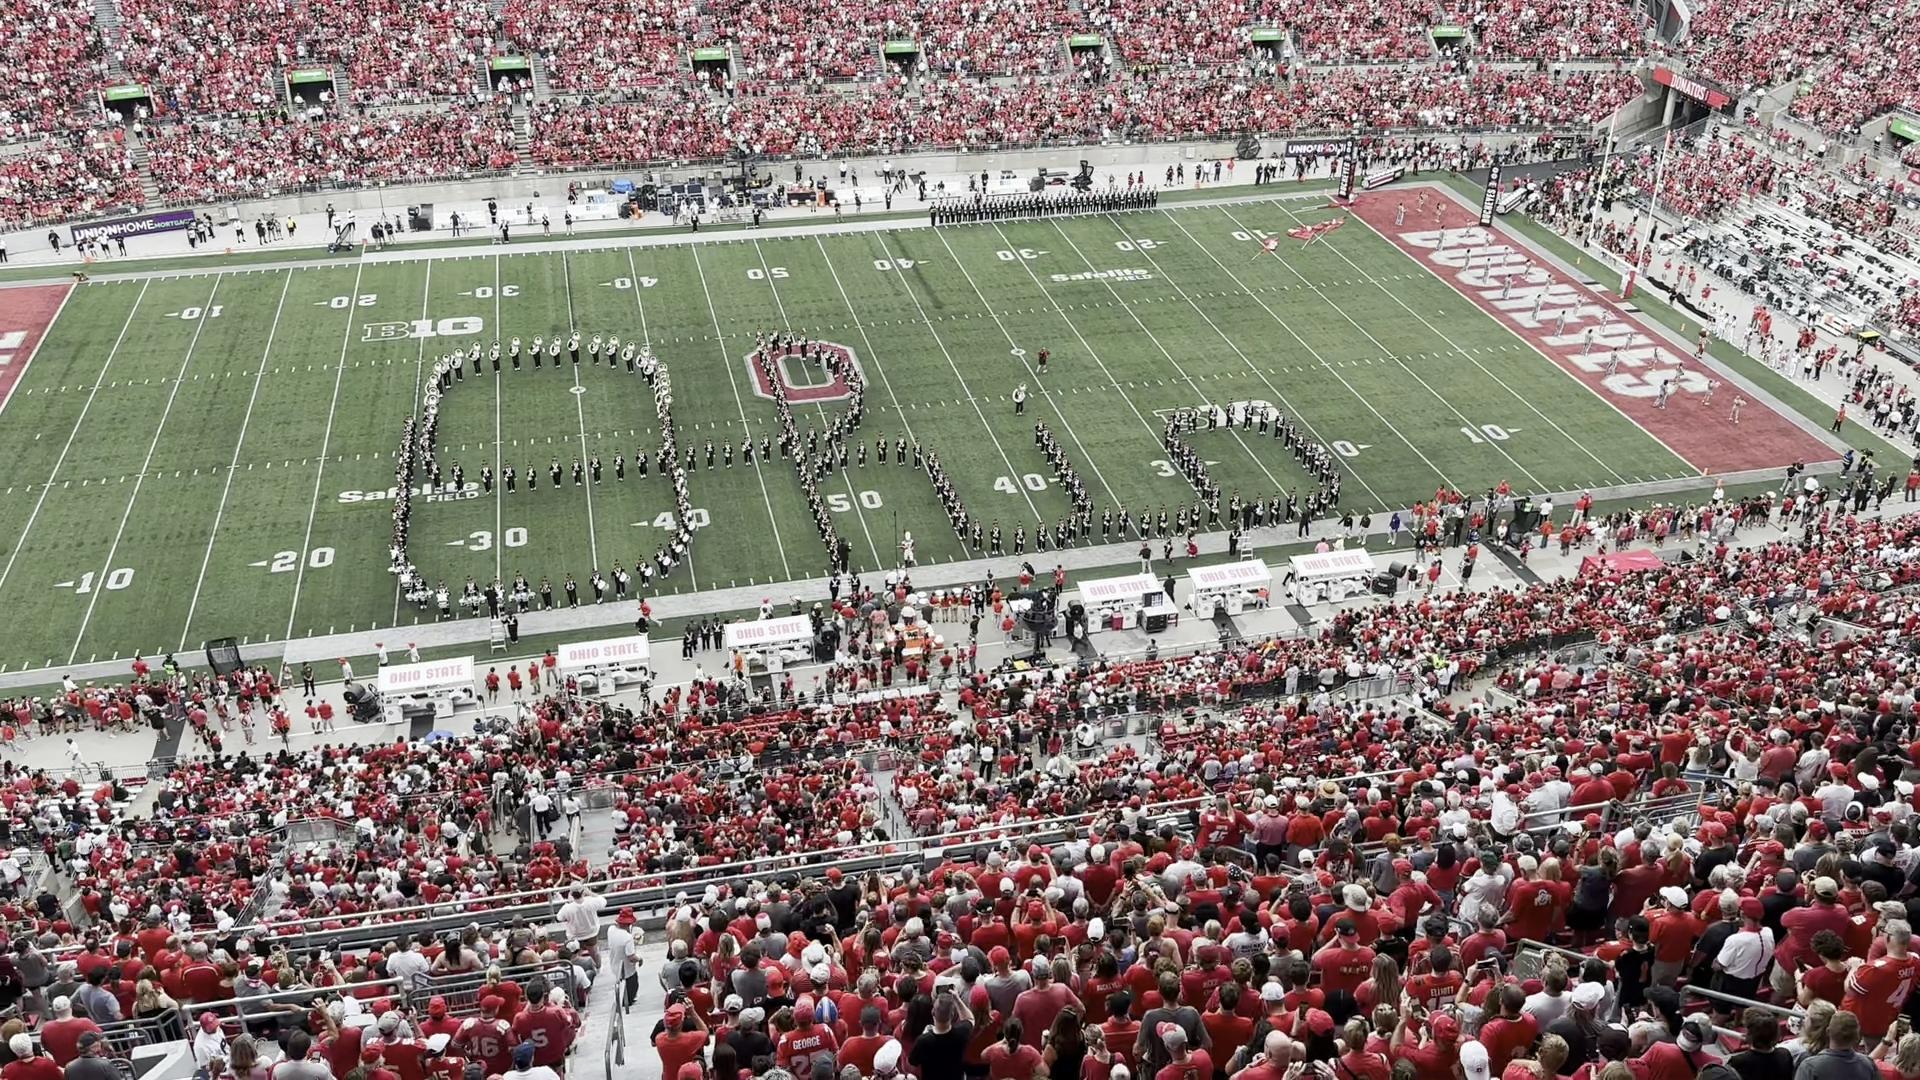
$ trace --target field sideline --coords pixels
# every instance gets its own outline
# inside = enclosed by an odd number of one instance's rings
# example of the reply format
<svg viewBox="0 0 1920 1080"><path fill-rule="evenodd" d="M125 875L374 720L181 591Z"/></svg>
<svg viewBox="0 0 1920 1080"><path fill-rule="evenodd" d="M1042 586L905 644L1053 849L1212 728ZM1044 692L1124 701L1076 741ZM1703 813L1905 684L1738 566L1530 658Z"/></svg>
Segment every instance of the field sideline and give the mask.
<svg viewBox="0 0 1920 1080"><path fill-rule="evenodd" d="M1477 493L1506 480L1518 491L1616 487L1700 475L1693 450L1668 433L1656 439L1633 401L1612 402L1361 219L1304 246L1285 230L1348 215L1307 202L1267 201L1071 220L844 232L540 253L508 248L274 270L253 267L72 289L0 413L0 452L10 464L0 499L0 600L17 618L0 658L5 672L162 652L229 635L254 643L432 619L400 599L386 568L394 446L433 359L451 348L579 331L648 341L671 370L682 447L773 433L773 403L757 394L744 358L758 329L786 328L850 348L868 379L862 443L905 436L940 455L969 509L1006 527L1062 518L1070 507L1033 440L1034 422L1051 424L1100 507L1173 508L1193 500L1160 444L1162 414L1205 402L1271 402L1342 453L1344 506L1381 513L1429 496L1443 483ZM666 535L672 501L658 471L613 479L612 455L658 450L651 400L641 379L582 363L578 371L525 367L456 382L443 407L440 463L538 470L539 488L416 502L413 553L422 570L457 590L467 578L576 575L589 602L588 571L645 558ZM817 576L824 557L787 461L748 466L695 468L689 476L697 526L690 565L656 588L668 593ZM966 557L922 472L872 459L821 484L859 569L892 566L899 531L912 530L922 564ZM1222 490L1251 498L1312 489L1281 443L1252 431L1196 435ZM600 484L551 486L545 469L598 455L606 464ZM799 424L824 427L835 403L795 408ZM1776 450L1757 437L1746 451L1761 468ZM1024 382L1035 396L1019 417L1009 395ZM1032 362L1042 347L1053 357L1043 379Z"/></svg>

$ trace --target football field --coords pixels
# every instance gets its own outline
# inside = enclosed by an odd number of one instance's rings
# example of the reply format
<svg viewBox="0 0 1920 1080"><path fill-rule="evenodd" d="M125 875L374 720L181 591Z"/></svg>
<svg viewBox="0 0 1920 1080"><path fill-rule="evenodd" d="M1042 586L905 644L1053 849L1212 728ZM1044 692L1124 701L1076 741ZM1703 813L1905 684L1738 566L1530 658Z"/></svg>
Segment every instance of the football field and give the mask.
<svg viewBox="0 0 1920 1080"><path fill-rule="evenodd" d="M671 371L678 442L699 456L689 476L695 530L689 564L654 587L665 593L818 577L827 560L789 461L743 463L740 440L775 435L775 411L746 360L757 330L785 329L846 348L865 374L867 464L832 473L819 488L860 570L895 566L899 532L912 531L921 565L971 557L950 528L926 472L871 455L873 440L905 438L939 455L967 508L1006 529L1064 518L1072 508L1033 438L1036 421L1052 426L1099 512L1108 505L1156 513L1194 501L1160 440L1170 410L1259 401L1293 417L1340 456L1344 507L1383 514L1450 486L1478 494L1506 481L1518 493L1613 488L1787 462L1824 446L1756 401L1741 427L1701 437L1708 408L1671 420L1652 412L1649 378L1560 357L1578 331L1524 333L1437 261L1422 261L1419 235L1388 236L1379 214L1270 199L1119 215L953 227L716 234L693 243L399 251L324 267L211 269L45 290L0 290L51 318L0 413L0 608L10 615L0 671L191 649L217 636L257 643L436 619L401 596L387 567L396 445L437 357L454 349L578 332L646 342ZM648 559L673 527L671 491L657 466L615 479L613 457L657 456L660 435L645 380L583 359L466 376L446 393L438 436L442 469L464 468L466 491L415 500L411 554L429 581L576 580ZM1314 490L1283 443L1256 430L1224 429L1191 435L1227 501ZM549 468L601 458L600 482L551 484ZM794 402L797 425L824 429L845 401ZM480 491L480 469L510 466L539 486ZM733 466L703 464L707 442L736 447ZM1554 306L1589 301L1570 280L1547 293ZM1349 218L1309 243L1287 230ZM789 363L790 386L806 388L821 372ZM1024 383L1032 398L1019 416L1010 397Z"/></svg>

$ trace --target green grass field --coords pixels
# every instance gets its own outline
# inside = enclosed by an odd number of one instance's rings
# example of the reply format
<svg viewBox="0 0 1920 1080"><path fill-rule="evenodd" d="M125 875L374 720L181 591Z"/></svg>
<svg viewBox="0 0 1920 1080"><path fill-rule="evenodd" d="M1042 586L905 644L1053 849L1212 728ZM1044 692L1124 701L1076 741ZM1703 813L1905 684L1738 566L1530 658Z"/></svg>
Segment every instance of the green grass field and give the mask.
<svg viewBox="0 0 1920 1080"><path fill-rule="evenodd" d="M672 371L680 442L694 447L773 432L773 403L755 394L745 359L757 329L787 328L842 344L858 355L869 384L862 441L905 434L941 456L971 511L1005 525L1061 518L1070 508L1033 441L1033 422L1050 423L1091 490L1094 506L1169 507L1192 501L1191 489L1162 461L1160 412L1207 402L1269 401L1344 455L1346 506L1381 511L1429 496L1445 477L1465 489L1570 490L1691 476L1683 461L1375 233L1357 224L1306 247L1285 238L1276 257L1261 255L1257 236L1332 215L1310 203L1252 203L1077 220L755 239L747 232L700 244L533 254L474 248L400 261L201 273L76 288L0 418L8 482L0 496L0 603L15 616L0 652L5 671L160 652L228 635L253 643L429 619L401 600L386 568L394 446L433 357L478 342L579 331L647 341ZM441 464L537 467L538 490L415 504L412 554L429 578L561 577L643 559L664 539L672 502L661 473L613 481L612 454L658 449L651 399L641 379L582 364L577 375L564 366L466 378L448 394L440 427ZM668 592L817 576L825 560L788 462L696 470L689 477L697 524L690 570L666 581ZM922 472L870 461L821 484L861 569L893 565L897 529L914 531L922 565L964 557ZM1250 497L1310 486L1276 439L1225 431L1194 436L1223 490ZM546 464L597 454L609 464L600 485L547 484ZM832 405L796 407L797 421L823 427ZM1036 392L1020 417L1008 395L1022 381ZM1031 367L1041 347L1053 357L1044 380Z"/></svg>

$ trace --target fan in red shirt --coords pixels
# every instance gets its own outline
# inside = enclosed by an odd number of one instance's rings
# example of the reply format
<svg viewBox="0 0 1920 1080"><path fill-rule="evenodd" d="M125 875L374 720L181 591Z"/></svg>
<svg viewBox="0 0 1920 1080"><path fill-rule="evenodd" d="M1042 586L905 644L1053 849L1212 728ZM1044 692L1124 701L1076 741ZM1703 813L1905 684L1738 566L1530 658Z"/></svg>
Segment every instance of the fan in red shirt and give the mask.
<svg viewBox="0 0 1920 1080"><path fill-rule="evenodd" d="M1864 1041L1874 1041L1885 1035L1900 1012L1913 988L1920 959L1909 954L1911 930L1897 923L1887 930L1883 925L1882 940L1887 950L1884 954L1855 968L1846 985L1846 991L1840 1007L1857 1015Z"/></svg>
<svg viewBox="0 0 1920 1080"><path fill-rule="evenodd" d="M1356 927L1349 917L1342 915L1335 922L1336 940L1315 953L1312 959L1312 967L1321 973L1320 990L1329 994L1337 991L1354 992L1369 975L1375 951L1359 943Z"/></svg>
<svg viewBox="0 0 1920 1080"><path fill-rule="evenodd" d="M547 988L542 1005L524 1010L513 1022L512 1029L517 1039L532 1043L535 1049L534 1064L551 1067L558 1072L564 1072L565 1060L579 1027L578 1015L567 1005L566 991L559 987ZM539 990L544 988L537 983L531 988Z"/></svg>

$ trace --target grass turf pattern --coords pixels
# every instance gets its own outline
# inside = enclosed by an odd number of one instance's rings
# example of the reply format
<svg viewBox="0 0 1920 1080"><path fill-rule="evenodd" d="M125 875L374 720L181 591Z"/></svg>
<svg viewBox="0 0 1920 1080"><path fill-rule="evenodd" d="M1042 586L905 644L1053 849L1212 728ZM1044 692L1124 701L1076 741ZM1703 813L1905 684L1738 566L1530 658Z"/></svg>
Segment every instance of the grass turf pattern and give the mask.
<svg viewBox="0 0 1920 1080"><path fill-rule="evenodd" d="M893 566L898 532L912 530L921 564L965 557L923 474L874 459L872 440L905 436L940 455L967 508L1007 531L1070 511L1032 436L1036 421L1053 427L1099 509L1172 510L1194 498L1159 444L1164 413L1209 402L1267 401L1342 452L1344 506L1388 513L1451 483L1477 493L1506 480L1518 491L1609 486L1689 475L1685 463L1373 232L1354 223L1304 247L1283 232L1336 211L1248 203L1070 220L756 239L749 233L694 245L526 254L500 247L414 261L233 272L78 287L1 416L0 601L16 618L0 659L10 670L169 650L227 634L252 642L432 619L398 597L387 563L393 447L432 359L446 350L568 332L644 340L671 366L681 447L735 444L733 468L697 466L689 477L698 528L690 563L656 588L677 591L817 576L822 552L786 461L744 465L738 441L774 434L774 403L756 394L746 359L757 330L786 329L847 346L867 373L866 463L820 485L861 570ZM425 574L457 591L466 578L576 576L586 600L591 569L632 568L664 539L672 498L658 469L613 480L612 455L658 450L650 400L639 377L582 364L577 379L565 365L469 376L449 394L440 428L441 465L537 467L538 489L415 503L412 553ZM1281 442L1256 432L1202 432L1193 437L1224 494L1251 498L1312 489ZM549 484L546 466L598 454L605 467L599 485ZM795 404L803 433L844 406ZM1011 394L1023 382L1031 394L1025 415L1015 415ZM1044 378L1033 363L1041 348L1052 355Z"/></svg>

